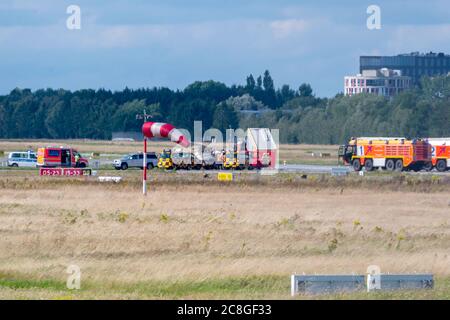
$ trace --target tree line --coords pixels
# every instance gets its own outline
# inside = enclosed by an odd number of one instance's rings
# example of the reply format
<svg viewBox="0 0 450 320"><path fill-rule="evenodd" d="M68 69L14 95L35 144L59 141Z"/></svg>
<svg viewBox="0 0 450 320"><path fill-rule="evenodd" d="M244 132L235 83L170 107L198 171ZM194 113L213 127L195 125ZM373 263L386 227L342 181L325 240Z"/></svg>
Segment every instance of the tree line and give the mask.
<svg viewBox="0 0 450 320"><path fill-rule="evenodd" d="M340 144L352 136L400 136L413 137L450 136L450 76L423 78L419 87L406 91L391 99L369 94L361 94L350 97L339 94L332 98L318 98L309 84L301 84L297 89L285 84L276 89L271 74L267 70L260 76L248 75L245 85L228 86L218 81L197 81L180 90L165 88L126 89L119 91L85 89L76 91L47 89L34 91L16 88L6 95L0 97L0 138L38 138L71 139L77 138L110 139L114 131L140 131L142 121L135 118L144 109L153 116L152 121L169 122L180 128L193 131L193 121L202 120L204 129L213 127L224 131L229 128L267 127L280 129L280 140L284 143L325 143Z"/></svg>

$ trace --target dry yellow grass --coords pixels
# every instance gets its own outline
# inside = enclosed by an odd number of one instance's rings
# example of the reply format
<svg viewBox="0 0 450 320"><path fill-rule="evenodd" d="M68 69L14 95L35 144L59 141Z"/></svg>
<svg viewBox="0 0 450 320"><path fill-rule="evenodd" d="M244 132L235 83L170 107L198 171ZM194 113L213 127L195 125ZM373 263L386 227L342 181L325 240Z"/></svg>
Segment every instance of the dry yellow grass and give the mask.
<svg viewBox="0 0 450 320"><path fill-rule="evenodd" d="M280 147L280 151L279 155L281 164L285 161L288 163L314 164L335 165L337 164L338 149L340 147L336 145L313 145L301 144L293 145L281 144ZM320 157L320 153L327 154L327 157ZM314 153L314 156L311 154Z"/></svg>
<svg viewBox="0 0 450 320"><path fill-rule="evenodd" d="M69 184L56 189L43 184L42 189L18 189L5 187L0 190L0 274L37 279L55 279L64 284L66 267L73 263L81 267L83 283L94 283L106 288L117 282L133 287L151 281L200 281L212 279L277 276L286 278L286 292L267 292L263 297L288 298L288 278L291 273L365 273L367 266L377 263L384 272L433 272L439 277L450 277L450 198L448 192L423 193L361 189L303 188L292 189L282 184L273 189L270 185L253 186L236 184L225 187L218 185L175 185L160 183L155 187L149 186L150 192L145 199L135 187L100 184L79 185ZM55 298L59 294L31 289L15 290L0 287L0 297L31 298ZM105 289L94 294L88 290L84 297L133 298L142 296L134 292L121 294ZM194 297L235 297L232 292L219 295L198 294ZM28 182L36 183L38 176ZM181 297L193 297L187 293Z"/></svg>

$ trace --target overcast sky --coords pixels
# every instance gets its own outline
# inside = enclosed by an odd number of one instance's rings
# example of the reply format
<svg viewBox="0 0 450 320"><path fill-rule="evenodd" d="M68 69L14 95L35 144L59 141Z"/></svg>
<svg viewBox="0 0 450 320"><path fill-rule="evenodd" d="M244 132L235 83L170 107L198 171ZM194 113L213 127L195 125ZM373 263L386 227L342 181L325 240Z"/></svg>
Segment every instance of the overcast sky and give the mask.
<svg viewBox="0 0 450 320"><path fill-rule="evenodd" d="M343 76L358 72L360 55L392 55L413 51L450 53L450 9L447 0L416 1L346 0L342 1L244 0L164 0L159 1L139 0L107 0L101 1L85 0L1 0L0 8L0 94L5 94L16 87L36 89L49 87L71 89L90 88L123 89L126 85L130 88L165 86L175 89L184 87L195 80L216 80L230 84L244 84L247 74L259 75L269 68L277 87L285 83L297 88L302 82L310 82L317 96L332 96L343 90ZM81 30L67 30L67 8L71 3L81 7ZM367 30L367 6L375 4L381 7L381 30Z"/></svg>

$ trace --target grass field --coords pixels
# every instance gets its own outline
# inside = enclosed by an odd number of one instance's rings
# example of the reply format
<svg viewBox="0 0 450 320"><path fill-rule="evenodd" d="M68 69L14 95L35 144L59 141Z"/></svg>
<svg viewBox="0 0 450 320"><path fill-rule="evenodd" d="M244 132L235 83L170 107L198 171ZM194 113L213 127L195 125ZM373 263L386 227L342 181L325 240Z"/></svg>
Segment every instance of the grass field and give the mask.
<svg viewBox="0 0 450 320"><path fill-rule="evenodd" d="M353 175L343 178L315 175L280 174L274 177L242 172L236 174L234 182L226 183L216 181L214 176L176 172L151 171L147 198L140 194L140 170L121 172L125 179L120 184L98 183L94 177L75 179L38 177L36 172L0 172L0 298L28 299L171 298L289 298L289 276L293 273L365 273L369 265L380 265L382 272L433 272L436 277L436 288L428 291L326 296L299 296L298 299L333 298L376 299L380 298L409 299L450 299L450 178L445 176L368 175L364 177ZM81 268L81 291L66 290L66 268L73 263Z"/></svg>

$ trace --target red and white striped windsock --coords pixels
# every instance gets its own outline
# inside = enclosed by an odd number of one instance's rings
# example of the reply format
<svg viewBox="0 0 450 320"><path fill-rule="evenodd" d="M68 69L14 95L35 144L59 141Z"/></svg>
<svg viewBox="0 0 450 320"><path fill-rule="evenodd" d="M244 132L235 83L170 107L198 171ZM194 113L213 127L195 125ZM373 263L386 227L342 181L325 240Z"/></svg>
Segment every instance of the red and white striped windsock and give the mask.
<svg viewBox="0 0 450 320"><path fill-rule="evenodd" d="M142 127L142 132L146 138L151 138L155 137L160 138L166 138L184 147L189 147L190 143L186 137L181 133L181 131L176 128L172 125L167 123L151 122L145 122Z"/></svg>

